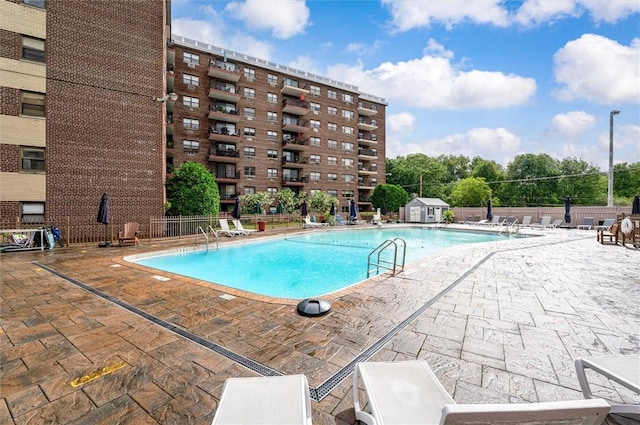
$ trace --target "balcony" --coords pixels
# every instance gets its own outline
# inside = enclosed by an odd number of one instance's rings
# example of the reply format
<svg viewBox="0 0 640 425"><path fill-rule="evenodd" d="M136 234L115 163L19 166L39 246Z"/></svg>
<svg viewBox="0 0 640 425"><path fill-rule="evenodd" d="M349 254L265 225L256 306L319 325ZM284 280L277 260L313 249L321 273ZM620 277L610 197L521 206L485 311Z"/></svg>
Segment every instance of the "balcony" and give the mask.
<svg viewBox="0 0 640 425"><path fill-rule="evenodd" d="M358 158L366 159L370 159L374 160L378 158L378 154L376 150L370 149L358 149Z"/></svg>
<svg viewBox="0 0 640 425"><path fill-rule="evenodd" d="M213 105L210 108L208 118L212 120L215 120L227 122L237 123L241 120L237 109L226 109L222 107Z"/></svg>
<svg viewBox="0 0 640 425"><path fill-rule="evenodd" d="M241 75L239 69L236 69L235 64L221 61L214 62L212 60L208 69L208 76L217 79L225 81L234 82L239 82Z"/></svg>
<svg viewBox="0 0 640 425"><path fill-rule="evenodd" d="M288 131L296 133L299 133L303 134L309 131L309 125L307 121L303 121L290 119L285 117L282 121L282 131Z"/></svg>
<svg viewBox="0 0 640 425"><path fill-rule="evenodd" d="M282 160L282 164L283 168L291 168L302 169L307 164L307 160L306 158L296 157L291 158L283 157Z"/></svg>
<svg viewBox="0 0 640 425"><path fill-rule="evenodd" d="M282 182L282 186L295 186L297 187L304 186L306 182L306 176L283 176Z"/></svg>
<svg viewBox="0 0 640 425"><path fill-rule="evenodd" d="M359 102L357 110L359 115L364 116L373 116L377 114L377 110L371 105L367 105L363 102Z"/></svg>
<svg viewBox="0 0 640 425"><path fill-rule="evenodd" d="M377 175L377 167L370 167L362 166L358 166L358 174L361 175Z"/></svg>
<svg viewBox="0 0 640 425"><path fill-rule="evenodd" d="M229 102L235 103L239 102L241 98L241 94L240 94L238 89L233 89L226 87L211 87L209 90L208 97Z"/></svg>
<svg viewBox="0 0 640 425"><path fill-rule="evenodd" d="M209 150L208 161L213 162L217 162L236 163L239 159L240 155L240 151L230 150L223 150L212 147Z"/></svg>
<svg viewBox="0 0 640 425"><path fill-rule="evenodd" d="M239 170L234 172L228 172L220 174L215 173L217 174L216 175L215 179L217 183L233 183L237 182L240 178L240 174Z"/></svg>
<svg viewBox="0 0 640 425"><path fill-rule="evenodd" d="M358 121L358 128L367 131L373 131L377 129L378 128L377 123L375 120L367 119L361 117Z"/></svg>
<svg viewBox="0 0 640 425"><path fill-rule="evenodd" d="M359 132L357 141L359 144L366 145L375 145L378 143L377 140L377 135L375 134L366 134L362 132Z"/></svg>
<svg viewBox="0 0 640 425"><path fill-rule="evenodd" d="M377 181L363 179L359 179L358 184L358 189L361 190L373 190L377 184Z"/></svg>
<svg viewBox="0 0 640 425"><path fill-rule="evenodd" d="M286 113L295 115L302 116L306 115L309 111L308 102L296 98L286 97L282 101L283 112Z"/></svg>
<svg viewBox="0 0 640 425"><path fill-rule="evenodd" d="M237 143L239 140L239 134L236 132L223 131L226 129L224 127L221 132L217 130L210 127L208 139L212 141L222 142Z"/></svg>
<svg viewBox="0 0 640 425"><path fill-rule="evenodd" d="M283 146L286 146L286 149L291 150L303 150L305 146L309 145L308 144L308 140L304 140L300 138L292 137L284 137L282 141Z"/></svg>
<svg viewBox="0 0 640 425"><path fill-rule="evenodd" d="M175 86L175 71L174 73L175 64L171 63L168 63L167 66L166 79L167 77L167 93L174 92Z"/></svg>
<svg viewBox="0 0 640 425"><path fill-rule="evenodd" d="M174 132L174 126L173 117L172 115L168 115L167 117L166 126L166 134L172 136L173 136Z"/></svg>
<svg viewBox="0 0 640 425"><path fill-rule="evenodd" d="M306 89L300 86L299 82L296 80L288 78L284 78L281 90L281 94L292 96L299 98L309 94L309 90Z"/></svg>

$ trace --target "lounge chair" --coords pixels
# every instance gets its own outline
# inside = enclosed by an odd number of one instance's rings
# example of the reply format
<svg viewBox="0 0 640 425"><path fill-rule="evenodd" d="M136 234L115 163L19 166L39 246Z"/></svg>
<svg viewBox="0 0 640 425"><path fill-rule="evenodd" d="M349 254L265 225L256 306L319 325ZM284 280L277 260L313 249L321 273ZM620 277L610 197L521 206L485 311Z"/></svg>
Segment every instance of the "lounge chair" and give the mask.
<svg viewBox="0 0 640 425"><path fill-rule="evenodd" d="M329 224L325 223L312 222L309 216L305 216L307 217L304 217L304 222L303 227L305 228L324 227L328 225Z"/></svg>
<svg viewBox="0 0 640 425"><path fill-rule="evenodd" d="M551 223L551 217L549 216L542 216L540 222L538 223L531 223L530 226L532 228L545 228L550 227Z"/></svg>
<svg viewBox="0 0 640 425"><path fill-rule="evenodd" d="M253 229L245 229L239 219L234 219L233 221L232 219L232 224L235 228L235 230L237 230L241 232L245 235L249 235L257 232L257 230Z"/></svg>
<svg viewBox="0 0 640 425"><path fill-rule="evenodd" d="M347 223L344 219L340 214L337 214L335 217L337 226L338 225L347 225Z"/></svg>
<svg viewBox="0 0 640 425"><path fill-rule="evenodd" d="M524 216L521 225L523 227L530 227L531 225L532 216Z"/></svg>
<svg viewBox="0 0 640 425"><path fill-rule="evenodd" d="M211 425L233 424L238 425L261 424L276 424L289 425L298 424L311 425L312 415L308 382L304 375L291 375L287 376L230 378L225 382L218 406Z"/></svg>
<svg viewBox="0 0 640 425"><path fill-rule="evenodd" d="M124 230L118 232L118 244L121 245L131 243L135 245L141 244L138 238L139 232L139 223L135 222L129 222L124 225Z"/></svg>
<svg viewBox="0 0 640 425"><path fill-rule="evenodd" d="M40 230L15 230L3 231L8 234L8 244L3 243L0 249L1 252L8 251L16 251L36 249L42 249L36 242L36 235Z"/></svg>
<svg viewBox="0 0 640 425"><path fill-rule="evenodd" d="M608 403L601 399L596 399L535 403L495 404L456 404L425 361L357 363L354 371L353 400L356 419L369 425L389 423L398 424L446 425L457 424L515 424L523 422L541 424L568 423L567 419L576 418L584 419L583 424L595 425L602 423L610 409ZM370 407L370 413L361 409L359 399L358 380L360 376Z"/></svg>
<svg viewBox="0 0 640 425"><path fill-rule="evenodd" d="M555 220L547 227L554 228L554 229L561 226L563 221L564 220L558 219Z"/></svg>
<svg viewBox="0 0 640 425"><path fill-rule="evenodd" d="M597 232L597 239L601 244L605 244L604 239L608 237L608 243L613 244L618 244L619 230L619 225L616 223L611 226L609 230L599 229Z"/></svg>
<svg viewBox="0 0 640 425"><path fill-rule="evenodd" d="M583 394L586 399L592 399L593 395L585 373L586 369L590 369L607 378L612 381L640 394L640 355L637 354L633 355L622 355L597 357L579 358L575 360L575 366L578 378ZM611 404L611 413L622 414L633 414L640 415L640 404Z"/></svg>
<svg viewBox="0 0 640 425"><path fill-rule="evenodd" d="M493 226L500 225L501 223L501 216L497 215L496 215L494 216L493 216L491 221L486 223L483 224L485 224Z"/></svg>
<svg viewBox="0 0 640 425"><path fill-rule="evenodd" d="M469 215L468 215L462 223L465 224L472 224L473 222L473 217Z"/></svg>
<svg viewBox="0 0 640 425"><path fill-rule="evenodd" d="M235 237L237 235L245 235L247 234L243 232L235 229L231 229L229 226L228 220L220 218L221 219L218 219L221 229L220 233L227 236L231 237Z"/></svg>
<svg viewBox="0 0 640 425"><path fill-rule="evenodd" d="M597 225L593 227L597 230L610 230L611 226L615 223L615 219L605 219L602 225Z"/></svg>
<svg viewBox="0 0 640 425"><path fill-rule="evenodd" d="M577 229L587 230L591 230L595 225L594 217L585 217L583 221L583 224L577 226Z"/></svg>

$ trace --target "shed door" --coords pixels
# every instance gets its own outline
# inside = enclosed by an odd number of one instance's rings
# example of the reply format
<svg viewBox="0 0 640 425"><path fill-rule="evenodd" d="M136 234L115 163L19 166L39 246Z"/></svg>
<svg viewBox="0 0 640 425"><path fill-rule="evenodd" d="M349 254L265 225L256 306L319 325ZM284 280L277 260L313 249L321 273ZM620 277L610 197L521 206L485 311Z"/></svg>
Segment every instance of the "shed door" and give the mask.
<svg viewBox="0 0 640 425"><path fill-rule="evenodd" d="M410 206L409 217L409 221L412 222L420 222L421 220L421 207L419 206Z"/></svg>

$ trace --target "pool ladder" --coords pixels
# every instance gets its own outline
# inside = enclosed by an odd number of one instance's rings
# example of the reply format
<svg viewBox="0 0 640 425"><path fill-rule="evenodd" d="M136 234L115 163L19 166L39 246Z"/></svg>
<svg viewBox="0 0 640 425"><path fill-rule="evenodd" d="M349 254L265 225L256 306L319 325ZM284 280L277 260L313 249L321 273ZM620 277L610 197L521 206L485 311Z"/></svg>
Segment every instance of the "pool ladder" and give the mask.
<svg viewBox="0 0 640 425"><path fill-rule="evenodd" d="M218 236L217 232L213 229L211 225L208 225L206 233L202 226L198 226L198 231L196 235L196 246L198 243L198 238L200 233L202 233L204 237L207 251L209 250L209 240L208 233L210 233L214 235L216 243L216 249L217 251L219 247L218 242Z"/></svg>
<svg viewBox="0 0 640 425"><path fill-rule="evenodd" d="M398 267L403 271L404 269L406 253L406 243L404 239L400 238L395 238L386 240L379 245L368 255L367 278L369 278L372 270L372 265L375 270L376 274L380 274L380 269L390 270L394 276ZM393 262L381 258L382 253L388 249L393 249ZM401 257L399 260L398 253L399 248L402 248ZM375 261L372 261L372 257L374 257Z"/></svg>

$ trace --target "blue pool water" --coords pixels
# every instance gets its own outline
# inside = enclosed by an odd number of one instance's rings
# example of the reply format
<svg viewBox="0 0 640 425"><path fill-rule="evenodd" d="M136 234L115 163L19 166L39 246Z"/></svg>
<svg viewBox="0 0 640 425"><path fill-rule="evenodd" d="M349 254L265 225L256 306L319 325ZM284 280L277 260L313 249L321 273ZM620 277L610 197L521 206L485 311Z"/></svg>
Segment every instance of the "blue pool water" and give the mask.
<svg viewBox="0 0 640 425"><path fill-rule="evenodd" d="M388 227L361 230L327 231L314 231L281 239L223 247L217 250L188 252L134 260L139 264L174 273L267 296L297 299L316 297L340 290L367 278L367 259L372 250L385 240L397 238L405 239L407 245L405 265L442 249L456 245L492 241L506 238L497 234L466 232L414 227ZM392 262L392 250L387 250L382 259Z"/></svg>

